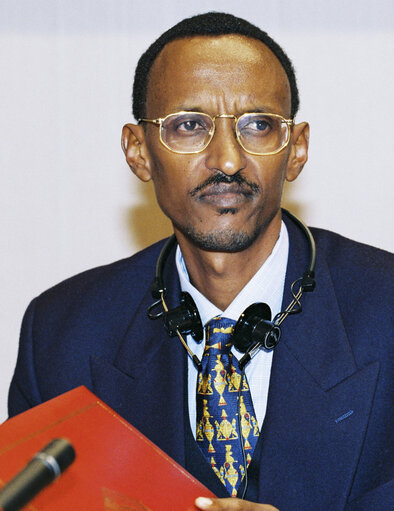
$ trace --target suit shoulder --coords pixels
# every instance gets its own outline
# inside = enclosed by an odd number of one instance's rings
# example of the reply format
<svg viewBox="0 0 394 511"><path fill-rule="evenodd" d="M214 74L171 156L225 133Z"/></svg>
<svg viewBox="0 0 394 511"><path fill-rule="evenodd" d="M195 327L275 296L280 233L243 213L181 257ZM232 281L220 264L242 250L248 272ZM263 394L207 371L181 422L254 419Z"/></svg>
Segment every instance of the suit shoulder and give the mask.
<svg viewBox="0 0 394 511"><path fill-rule="evenodd" d="M346 280L346 276L354 281L356 275L360 282L370 279L380 282L388 283L390 274L393 277L394 269L394 254L384 250L362 243L355 241L333 232L318 228L310 228L316 241L317 253L323 254L331 271L334 275L339 274Z"/></svg>
<svg viewBox="0 0 394 511"><path fill-rule="evenodd" d="M156 260L165 241L161 241L127 258L105 265L84 271L59 283L40 294L35 300L35 310L58 315L63 315L72 310L79 310L87 312L86 308L95 309L96 314L99 314L98 309L110 308L112 310L120 309L123 303L129 303L131 308L140 301L142 296L146 293L154 276Z"/></svg>
<svg viewBox="0 0 394 511"><path fill-rule="evenodd" d="M117 285L125 279L129 279L134 280L136 277L139 282L148 280L153 278L155 269L155 264L165 240L162 240L144 249L129 257L104 265L86 270L62 281L42 293L38 298L52 297L55 295L70 292L76 292L80 289L86 289L89 287ZM138 281L133 283L138 285Z"/></svg>

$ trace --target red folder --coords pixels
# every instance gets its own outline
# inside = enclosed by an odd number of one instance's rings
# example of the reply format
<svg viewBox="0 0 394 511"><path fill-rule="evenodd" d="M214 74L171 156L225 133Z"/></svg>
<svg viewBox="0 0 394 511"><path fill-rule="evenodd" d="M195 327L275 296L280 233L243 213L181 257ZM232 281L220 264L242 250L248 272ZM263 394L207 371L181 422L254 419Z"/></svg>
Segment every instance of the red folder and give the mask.
<svg viewBox="0 0 394 511"><path fill-rule="evenodd" d="M198 496L215 497L210 491L148 439L84 387L79 387L23 413L9 420L0 426L0 488L23 468L28 461L52 439L61 437L69 440L75 448L76 460L59 478L33 499L26 509L33 511L107 511L195 511L194 501Z"/></svg>

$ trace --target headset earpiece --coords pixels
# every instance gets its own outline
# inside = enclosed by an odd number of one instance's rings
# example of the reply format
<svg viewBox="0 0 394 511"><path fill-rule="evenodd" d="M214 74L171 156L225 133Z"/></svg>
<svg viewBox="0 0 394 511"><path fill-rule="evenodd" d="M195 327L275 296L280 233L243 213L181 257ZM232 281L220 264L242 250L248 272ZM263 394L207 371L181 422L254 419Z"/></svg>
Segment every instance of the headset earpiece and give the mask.
<svg viewBox="0 0 394 511"><path fill-rule="evenodd" d="M186 292L182 292L180 296L180 306L163 313L164 324L170 336L173 337L177 335L177 330L183 335L191 334L196 341L201 341L203 338L203 328L200 316L198 310L194 301L190 294Z"/></svg>
<svg viewBox="0 0 394 511"><path fill-rule="evenodd" d="M246 353L253 345L259 344L266 349L270 350L274 348L280 340L281 332L279 327L271 322L271 309L266 303L254 303L247 308L241 315L234 328L233 337L234 346L242 353Z"/></svg>

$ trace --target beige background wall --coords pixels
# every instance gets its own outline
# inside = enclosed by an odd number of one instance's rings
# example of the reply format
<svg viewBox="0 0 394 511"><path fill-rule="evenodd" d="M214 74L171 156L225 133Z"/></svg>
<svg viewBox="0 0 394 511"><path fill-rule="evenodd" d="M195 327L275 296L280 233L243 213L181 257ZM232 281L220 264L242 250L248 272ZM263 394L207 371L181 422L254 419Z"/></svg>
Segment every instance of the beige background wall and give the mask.
<svg viewBox="0 0 394 511"><path fill-rule="evenodd" d="M128 170L120 149L120 132L122 124L130 120L130 92L133 70L139 55L160 33L183 17L208 10L225 10L245 17L265 29L284 46L296 66L301 94L301 109L297 120L308 120L311 125L310 160L299 180L287 190L286 204L311 224L338 231L351 238L392 250L393 120L393 13L392 2L300 0L246 0L200 1L197 8L185 1L83 0L2 0L0 4L0 205L1 266L0 281L0 421L6 418L6 395L15 362L21 317L30 299L44 289L77 272L127 256L171 231L155 204L151 188L138 183Z"/></svg>

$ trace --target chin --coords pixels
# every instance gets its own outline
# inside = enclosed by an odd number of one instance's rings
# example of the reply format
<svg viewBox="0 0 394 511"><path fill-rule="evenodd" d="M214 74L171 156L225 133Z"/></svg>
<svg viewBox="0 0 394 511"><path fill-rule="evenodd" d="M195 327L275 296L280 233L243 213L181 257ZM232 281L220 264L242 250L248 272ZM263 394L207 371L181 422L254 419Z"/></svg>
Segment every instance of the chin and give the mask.
<svg viewBox="0 0 394 511"><path fill-rule="evenodd" d="M201 232L191 227L180 229L187 238L194 244L203 250L217 252L225 252L230 253L243 251L252 245L259 235L260 229L250 233L243 231L235 231L231 229L224 229L207 232Z"/></svg>

